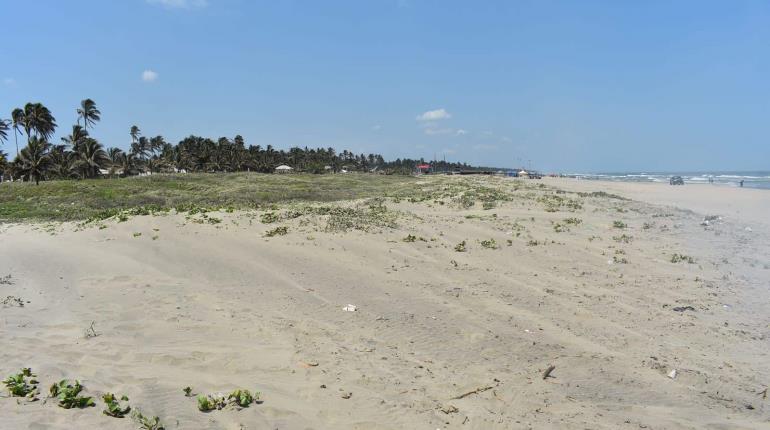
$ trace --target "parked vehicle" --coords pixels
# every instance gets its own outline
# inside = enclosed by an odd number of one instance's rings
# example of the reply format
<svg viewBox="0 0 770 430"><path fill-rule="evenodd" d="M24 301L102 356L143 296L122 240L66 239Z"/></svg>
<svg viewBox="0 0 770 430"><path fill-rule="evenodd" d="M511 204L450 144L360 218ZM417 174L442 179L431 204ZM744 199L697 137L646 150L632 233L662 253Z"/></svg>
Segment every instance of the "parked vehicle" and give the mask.
<svg viewBox="0 0 770 430"><path fill-rule="evenodd" d="M680 176L674 176L670 178L670 185L684 185L684 181L682 177Z"/></svg>

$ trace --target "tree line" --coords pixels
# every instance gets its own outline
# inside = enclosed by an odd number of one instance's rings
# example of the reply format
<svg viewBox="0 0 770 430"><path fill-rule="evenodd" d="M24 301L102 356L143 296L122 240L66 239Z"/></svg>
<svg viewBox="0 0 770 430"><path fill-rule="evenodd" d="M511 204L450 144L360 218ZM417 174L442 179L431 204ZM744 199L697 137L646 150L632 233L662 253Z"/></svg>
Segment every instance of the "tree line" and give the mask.
<svg viewBox="0 0 770 430"><path fill-rule="evenodd" d="M101 113L93 99L84 99L76 110L77 120L69 135L62 137L59 144L49 142L57 127L56 120L49 109L40 103L29 103L12 111L10 119L0 121L0 143L9 142L12 132L17 154L10 162L7 153L0 150L0 178L38 182L42 180L95 178L100 176L121 177L151 173L190 172L226 172L249 171L271 173L277 166L285 164L298 171L313 173L326 173L346 171L375 172L389 174L412 174L416 165L427 163L422 159L399 159L387 162L380 154L356 154L347 150L338 153L334 148L293 147L288 150L276 150L273 146L247 145L242 136L237 135L233 138L221 137L216 140L192 135L183 139L175 145L169 143L160 135L152 137L144 136L137 125L132 126L128 132L131 143L128 150L112 147L106 148L90 134L101 119ZM441 171L475 169L464 163L439 162ZM19 137L25 146L19 148Z"/></svg>

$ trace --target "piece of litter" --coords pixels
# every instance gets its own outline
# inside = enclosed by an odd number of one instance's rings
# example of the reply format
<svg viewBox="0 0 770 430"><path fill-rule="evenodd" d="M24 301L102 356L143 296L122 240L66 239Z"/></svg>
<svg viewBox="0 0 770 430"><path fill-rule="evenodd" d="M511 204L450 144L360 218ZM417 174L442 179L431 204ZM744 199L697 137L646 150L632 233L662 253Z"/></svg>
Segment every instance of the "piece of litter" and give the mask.
<svg viewBox="0 0 770 430"><path fill-rule="evenodd" d="M442 413L448 414L455 413L459 411L459 410L456 406L452 405L447 405L440 409Z"/></svg>
<svg viewBox="0 0 770 430"><path fill-rule="evenodd" d="M691 306L682 306L678 307L674 307L672 310L676 312L693 311L695 311L695 308Z"/></svg>
<svg viewBox="0 0 770 430"><path fill-rule="evenodd" d="M666 375L671 379L675 379L678 373L676 369L674 369Z"/></svg>
<svg viewBox="0 0 770 430"><path fill-rule="evenodd" d="M356 312L357 308L356 306L352 304L348 304L347 306L343 307L343 311L352 312Z"/></svg>

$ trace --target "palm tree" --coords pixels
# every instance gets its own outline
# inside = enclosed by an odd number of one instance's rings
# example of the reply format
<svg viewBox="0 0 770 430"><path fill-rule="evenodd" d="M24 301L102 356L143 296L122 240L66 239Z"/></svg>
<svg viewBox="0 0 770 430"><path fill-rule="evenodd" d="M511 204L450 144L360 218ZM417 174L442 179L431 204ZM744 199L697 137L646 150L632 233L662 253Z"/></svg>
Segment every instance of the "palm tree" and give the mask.
<svg viewBox="0 0 770 430"><path fill-rule="evenodd" d="M14 133L16 148L16 154L18 158L19 152L18 141L18 137L17 137L20 132L19 128L21 127L24 119L24 112L21 108L17 108L12 111L11 118L14 131Z"/></svg>
<svg viewBox="0 0 770 430"><path fill-rule="evenodd" d="M38 185L41 178L44 176L49 164L48 151L51 145L44 139L34 135L29 141L27 146L21 150L19 157L20 167L20 171L22 175L26 175Z"/></svg>
<svg viewBox="0 0 770 430"><path fill-rule="evenodd" d="M55 119L48 108L40 103L27 103L24 108L22 124L29 141L31 139L33 131L35 136L46 140L53 135L56 125Z"/></svg>
<svg viewBox="0 0 770 430"><path fill-rule="evenodd" d="M118 161L118 165L123 172L123 175L128 176L134 171L136 163L135 155L130 152L122 152L119 157Z"/></svg>
<svg viewBox="0 0 770 430"><path fill-rule="evenodd" d="M137 142L138 138L141 134L141 131L138 126L134 125L130 128L130 135L132 139L132 143L133 143Z"/></svg>
<svg viewBox="0 0 770 430"><path fill-rule="evenodd" d="M77 152L78 145L81 140L89 136L88 132L84 128L78 124L79 125L73 125L71 134L68 136L62 137L61 140L65 145L71 146L72 150Z"/></svg>
<svg viewBox="0 0 770 430"><path fill-rule="evenodd" d="M68 179L74 177L76 172L76 168L75 164L77 155L73 152L68 150L65 145L54 145L48 153L49 166L48 166L47 173L61 179Z"/></svg>
<svg viewBox="0 0 770 430"><path fill-rule="evenodd" d="M84 176L92 178L98 176L101 168L107 166L110 162L107 152L105 152L102 145L96 140L89 137L84 137L79 143L77 152L78 156L77 166L84 172Z"/></svg>
<svg viewBox="0 0 770 430"><path fill-rule="evenodd" d="M80 108L77 109L78 119L78 126L82 117L84 123L83 128L87 131L89 125L93 126L96 122L100 121L100 115L101 113L92 99L88 98L89 99L82 100Z"/></svg>
<svg viewBox="0 0 770 430"><path fill-rule="evenodd" d="M107 155L110 162L110 176L114 176L121 162L121 159L124 153L120 148L112 147L107 150Z"/></svg>
<svg viewBox="0 0 770 430"><path fill-rule="evenodd" d="M10 121L0 119L0 144L1 144L6 141L7 141L7 133L10 129Z"/></svg>

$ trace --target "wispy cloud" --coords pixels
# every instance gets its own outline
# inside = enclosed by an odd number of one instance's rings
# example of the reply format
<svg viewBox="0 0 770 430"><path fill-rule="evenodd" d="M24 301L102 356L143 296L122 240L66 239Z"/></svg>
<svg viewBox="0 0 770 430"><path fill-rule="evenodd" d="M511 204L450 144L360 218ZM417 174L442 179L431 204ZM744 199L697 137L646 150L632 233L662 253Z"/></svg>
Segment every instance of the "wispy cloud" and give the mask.
<svg viewBox="0 0 770 430"><path fill-rule="evenodd" d="M12 87L16 85L16 83L15 79L8 77L3 79L3 84L7 86Z"/></svg>
<svg viewBox="0 0 770 430"><path fill-rule="evenodd" d="M208 4L208 0L147 0L147 3L164 7L168 9L189 9L206 7Z"/></svg>
<svg viewBox="0 0 770 430"><path fill-rule="evenodd" d="M424 128L424 134L429 135L450 135L459 136L464 135L468 133L465 129L445 128L437 128L434 126L429 126Z"/></svg>
<svg viewBox="0 0 770 430"><path fill-rule="evenodd" d="M447 119L451 118L451 114L443 108L427 111L417 116L415 120L422 121L434 121Z"/></svg>
<svg viewBox="0 0 770 430"><path fill-rule="evenodd" d="M484 144L477 144L472 146L472 150L473 149L477 151L487 151L499 149L496 145Z"/></svg>
<svg viewBox="0 0 770 430"><path fill-rule="evenodd" d="M372 131L378 132L379 131L382 129L382 126L378 124L379 125L375 125L371 127Z"/></svg>
<svg viewBox="0 0 770 430"><path fill-rule="evenodd" d="M152 70L145 70L142 74L142 80L145 82L151 83L156 81L159 77L158 73Z"/></svg>

